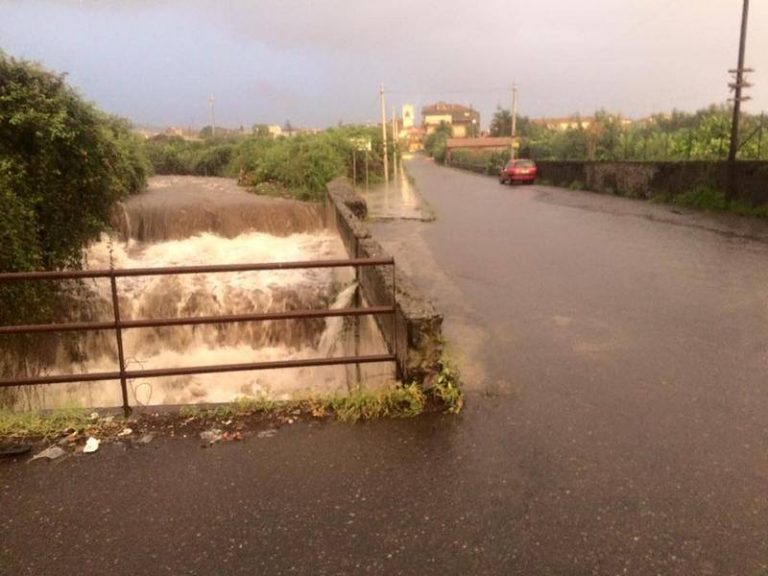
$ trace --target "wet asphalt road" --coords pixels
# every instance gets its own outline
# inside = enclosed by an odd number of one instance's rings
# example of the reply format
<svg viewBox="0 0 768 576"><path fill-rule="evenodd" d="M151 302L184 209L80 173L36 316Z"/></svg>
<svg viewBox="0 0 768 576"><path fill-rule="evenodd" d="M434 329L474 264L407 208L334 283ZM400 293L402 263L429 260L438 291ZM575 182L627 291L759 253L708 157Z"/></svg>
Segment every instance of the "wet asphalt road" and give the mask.
<svg viewBox="0 0 768 576"><path fill-rule="evenodd" d="M730 224L631 201L544 187L502 187L494 179L438 168L417 157L408 169L437 216L437 222L381 222L374 232L446 313L446 333L468 379L469 405L460 417L437 416L352 426L328 423L285 426L273 437L201 449L196 439L158 439L146 448L125 451L110 445L92 457L73 457L58 463L0 462L0 574L316 574L763 575L768 568L768 244L729 234Z"/></svg>

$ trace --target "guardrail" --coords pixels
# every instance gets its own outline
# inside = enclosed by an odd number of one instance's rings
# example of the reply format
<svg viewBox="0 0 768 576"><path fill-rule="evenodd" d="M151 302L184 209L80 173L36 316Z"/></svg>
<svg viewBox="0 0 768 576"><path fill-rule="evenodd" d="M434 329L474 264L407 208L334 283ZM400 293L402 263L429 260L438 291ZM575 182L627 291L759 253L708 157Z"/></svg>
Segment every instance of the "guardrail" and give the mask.
<svg viewBox="0 0 768 576"><path fill-rule="evenodd" d="M124 414L128 416L131 412L128 397L127 380L135 378L151 378L184 375L319 366L348 365L397 361L397 349L386 354L347 356L276 361L139 370L127 370L123 346L122 331L126 329L282 320L295 320L334 317L355 317L371 315L391 315L394 329L397 321L395 293L393 289L391 305L339 309L305 310L214 316L128 320L121 319L118 297L117 279L127 277L285 270L352 267L391 266L394 287L396 277L393 257L358 259L176 267L97 270L0 273L0 282L67 280L94 278L106 278L110 280L114 321L0 326L0 335L115 330L118 370L110 372L49 375L23 378L0 379L0 388L8 387L116 380L120 380Z"/></svg>

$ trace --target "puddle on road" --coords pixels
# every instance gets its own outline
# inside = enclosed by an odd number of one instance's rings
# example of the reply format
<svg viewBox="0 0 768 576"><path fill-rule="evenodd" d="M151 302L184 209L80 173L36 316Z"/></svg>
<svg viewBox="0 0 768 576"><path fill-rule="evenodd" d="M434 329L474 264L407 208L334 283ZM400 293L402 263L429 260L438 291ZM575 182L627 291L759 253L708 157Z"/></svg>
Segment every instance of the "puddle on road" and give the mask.
<svg viewBox="0 0 768 576"><path fill-rule="evenodd" d="M415 187L403 169L399 167L396 176L389 183L376 185L366 191L364 186L357 188L357 192L365 198L368 208L369 218L377 220L391 220L395 219L428 221L433 219L431 212L417 192Z"/></svg>

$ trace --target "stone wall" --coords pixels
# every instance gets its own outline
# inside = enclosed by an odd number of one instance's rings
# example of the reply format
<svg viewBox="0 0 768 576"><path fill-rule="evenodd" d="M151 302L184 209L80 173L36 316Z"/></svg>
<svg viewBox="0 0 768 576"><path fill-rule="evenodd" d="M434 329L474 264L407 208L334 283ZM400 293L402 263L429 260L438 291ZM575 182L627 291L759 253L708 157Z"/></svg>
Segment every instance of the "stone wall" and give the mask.
<svg viewBox="0 0 768 576"><path fill-rule="evenodd" d="M567 187L571 186L599 192L646 199L659 195L672 196L698 188L725 189L727 170L727 164L723 162L694 161L690 162L595 162L573 161L537 161L540 178L554 185ZM768 162L738 162L737 167L737 180L740 199L754 206L768 203Z"/></svg>
<svg viewBox="0 0 768 576"><path fill-rule="evenodd" d="M569 187L629 197L649 199L655 196L670 197L699 188L726 189L727 164L723 162L695 161L685 162L605 162L536 160L540 179L556 186ZM768 204L768 161L739 161L737 165L737 180L739 191L739 199L753 206ZM478 165L450 162L450 166L478 173L497 176L499 167L484 164Z"/></svg>
<svg viewBox="0 0 768 576"><path fill-rule="evenodd" d="M443 351L442 322L443 318L407 277L396 269L394 278L391 266L360 267L358 278L363 298L371 306L391 306L392 294L396 293L396 316L384 315L375 317L389 351L397 350L398 378L404 382L416 381L429 388L435 383L441 368L440 363ZM338 178L327 185L327 225L338 231L350 257L355 258L386 258L390 256L377 241L372 238L364 220L367 215L367 207L364 199L357 194L346 179Z"/></svg>

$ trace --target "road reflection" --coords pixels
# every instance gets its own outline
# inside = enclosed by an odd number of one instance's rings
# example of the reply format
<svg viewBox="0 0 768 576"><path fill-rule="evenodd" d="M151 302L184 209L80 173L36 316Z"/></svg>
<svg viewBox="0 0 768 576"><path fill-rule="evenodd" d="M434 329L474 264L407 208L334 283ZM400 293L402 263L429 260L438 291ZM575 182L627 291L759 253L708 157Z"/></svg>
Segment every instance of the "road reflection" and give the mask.
<svg viewBox="0 0 768 576"><path fill-rule="evenodd" d="M368 205L369 217L373 219L404 219L427 220L431 219L428 212L415 187L400 163L392 180L388 183L377 184L366 191L364 187L358 187L358 192L364 196Z"/></svg>

